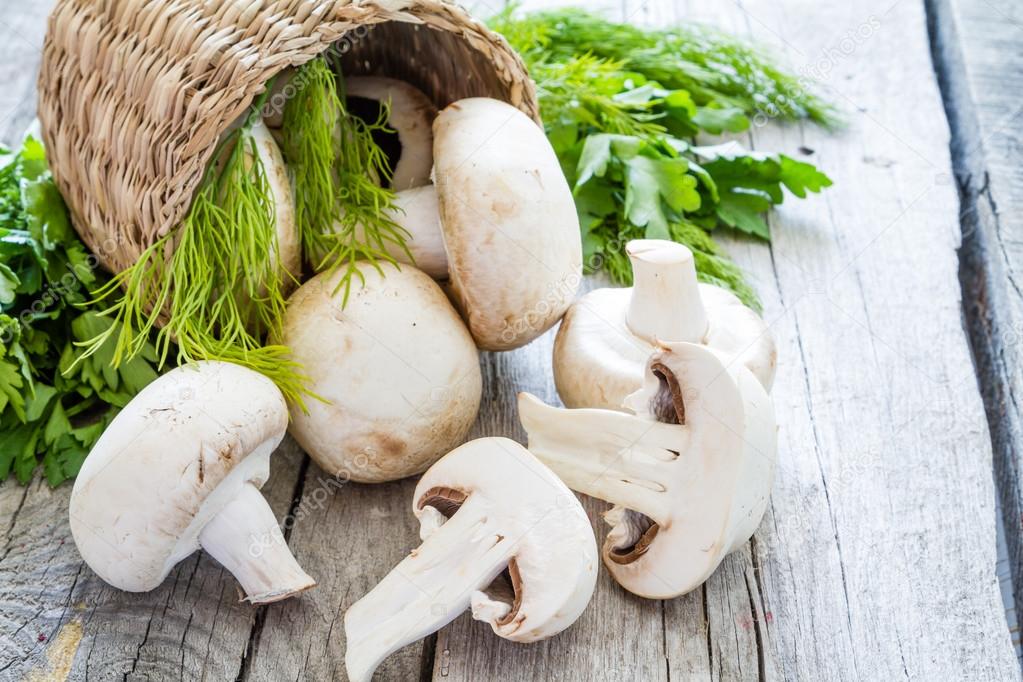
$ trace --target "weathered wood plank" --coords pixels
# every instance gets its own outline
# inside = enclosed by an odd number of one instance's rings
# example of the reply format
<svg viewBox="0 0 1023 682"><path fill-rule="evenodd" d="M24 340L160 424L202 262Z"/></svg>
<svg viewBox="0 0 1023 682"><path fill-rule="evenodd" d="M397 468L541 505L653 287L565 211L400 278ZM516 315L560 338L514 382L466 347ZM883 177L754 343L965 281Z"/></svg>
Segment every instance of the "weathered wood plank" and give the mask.
<svg viewBox="0 0 1023 682"><path fill-rule="evenodd" d="M1018 48L1023 35L1023 6L1004 0L931 0L928 4L932 21L934 55L950 116L953 157L962 200L963 243L961 277L966 299L966 310L995 450L995 470L1000 496L1016 610L1023 606L1023 417L1019 409L1023 388L1023 298L1017 276L1023 264L1023 139L1020 132L1023 108L1019 93L1023 87L1023 56ZM1013 635L1018 645L1019 629Z"/></svg>
<svg viewBox="0 0 1023 682"><path fill-rule="evenodd" d="M22 492L7 484L0 489L5 497L21 492L25 499L5 539L6 547L0 560L0 679L22 679L32 673L52 672L54 658L67 661L67 671L73 679L111 679L234 679L239 673L258 610L240 601L235 579L205 554L198 553L182 562L159 589L143 594L125 593L105 585L82 562L71 538L67 515L70 484L52 491L41 479ZM273 458L271 482L263 490L279 518L289 510L304 454L289 439Z"/></svg>
<svg viewBox="0 0 1023 682"><path fill-rule="evenodd" d="M496 637L488 625L473 620L467 613L438 633L433 672L434 680L494 680L521 681L547 679L572 680L667 680L661 602L639 599L620 588L602 570L593 601L576 624L557 637L531 645L519 645ZM529 346L510 353L484 354L484 406L472 436L502 435L525 443L525 435L517 418L516 395L522 391L528 391L552 403L558 401L551 370L553 337L552 331ZM609 506L596 500L585 500L584 505L589 513L596 532L604 534L606 527L599 514Z"/></svg>
<svg viewBox="0 0 1023 682"><path fill-rule="evenodd" d="M959 244L956 194L950 175L947 129L929 59L923 6L912 2L819 3L754 1L735 4L687 3L687 15L711 20L774 46L802 73L822 78L849 113L849 128L835 137L806 126L766 126L750 137L754 146L793 153L805 146L837 182L823 197L785 207L773 217L774 242L770 250L746 243L733 245L736 258L758 277L782 356L774 396L780 423L780 465L771 507L751 549L765 610L756 618L767 662L776 657L784 679L1015 678L1020 674L1012 656L996 583L990 445L961 324L956 248Z"/></svg>
<svg viewBox="0 0 1023 682"><path fill-rule="evenodd" d="M820 63L823 52L874 15L882 21L868 42L828 67L827 78L854 114L850 129L836 138L804 127L758 130L754 145L791 152L809 146L838 183L825 197L785 208L774 220L775 246L733 242L732 252L756 278L783 355L775 396L780 420L781 463L771 510L752 544L727 560L704 588L684 598L662 603L633 598L602 575L595 600L578 625L549 642L520 647L495 638L486 626L463 617L424 644L413 645L387 662L379 678L510 679L885 679L897 677L1007 679L1016 677L993 578L994 540L988 435L957 314L955 193L948 179L947 132L927 60L921 8L917 2L858 4L759 1L742 6L607 0L635 21L658 22L696 16L779 43L797 65ZM61 678L343 679L343 611L416 544L416 528L408 507L412 483L334 488L314 466L302 473L303 456L290 446L277 455L268 493L280 517L296 517L290 544L321 587L298 599L258 610L235 602L233 579L207 557L191 557L154 593L130 596L105 587L82 566L63 517L70 488L0 486L0 518L10 520L0 556L0 680L53 672ZM549 337L514 354L484 355L485 403L475 435L507 435L524 440L515 415L515 393L525 389L553 401ZM35 24L21 5L0 11L18 33L0 37L1 116L9 115L8 137L31 119L31 85L35 62L18 38L42 39L40 3L31 3ZM597 532L604 533L597 502L587 501ZM372 545L371 558L354 550Z"/></svg>
<svg viewBox="0 0 1023 682"><path fill-rule="evenodd" d="M270 607L257 630L254 647L242 680L323 680L344 679L345 637L343 619L346 610L386 575L418 542L418 523L410 511L415 480L379 485L348 484L310 465L299 501L284 527L293 527L289 540L302 567L319 582L316 588L294 599ZM432 641L415 643L387 659L379 670L379 679L418 679L425 659L432 655Z"/></svg>
<svg viewBox="0 0 1023 682"><path fill-rule="evenodd" d="M0 140L11 142L18 138L35 115L36 104L36 79L46 27L46 18L55 0L35 0L29 3L17 3L0 8L0 83L4 84L0 92Z"/></svg>

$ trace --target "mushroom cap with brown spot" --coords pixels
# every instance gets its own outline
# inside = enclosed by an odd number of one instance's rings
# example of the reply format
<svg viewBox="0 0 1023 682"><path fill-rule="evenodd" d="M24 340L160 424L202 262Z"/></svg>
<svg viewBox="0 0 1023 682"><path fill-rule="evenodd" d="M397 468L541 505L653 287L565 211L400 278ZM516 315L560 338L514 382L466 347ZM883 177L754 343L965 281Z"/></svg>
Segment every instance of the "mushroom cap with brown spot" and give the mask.
<svg viewBox="0 0 1023 682"><path fill-rule="evenodd" d="M481 399L482 383L477 350L467 329L436 282L416 268L380 263L382 272L366 263L357 264L364 281L354 276L347 305L343 307L344 291L337 288L344 271L321 274L303 285L289 300L282 341L310 379L307 389L324 400L307 400L307 412L293 405L290 432L319 466L329 473L361 482L382 482L419 474L465 438L475 419Z"/></svg>
<svg viewBox="0 0 1023 682"><path fill-rule="evenodd" d="M448 255L452 294L478 345L485 350L509 350L529 343L560 320L574 298L582 279L582 258L578 216L572 194L556 156L541 128L514 107L492 99L474 98L458 101L441 112L434 125L434 177L438 194L442 228Z"/></svg>
<svg viewBox="0 0 1023 682"><path fill-rule="evenodd" d="M70 523L74 540L84 560L104 581L127 591L148 591L158 586L176 563L199 548L198 537L206 523L248 482L260 488L269 475L269 457L285 435L288 419L287 407L281 392L269 379L247 368L224 362L202 362L170 371L147 386L117 416L90 452L76 480L70 502Z"/></svg>

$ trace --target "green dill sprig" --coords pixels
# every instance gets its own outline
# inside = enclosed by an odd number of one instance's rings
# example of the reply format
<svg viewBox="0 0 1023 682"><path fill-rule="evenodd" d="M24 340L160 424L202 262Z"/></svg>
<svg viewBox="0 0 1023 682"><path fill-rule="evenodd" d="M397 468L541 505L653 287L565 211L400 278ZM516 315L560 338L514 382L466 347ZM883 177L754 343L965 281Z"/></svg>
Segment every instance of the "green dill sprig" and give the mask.
<svg viewBox="0 0 1023 682"><path fill-rule="evenodd" d="M692 25L666 30L650 30L612 21L578 8L519 14L513 4L489 23L521 52L535 81L547 135L572 186L580 219L586 271L604 270L617 284L632 284L632 271L624 246L631 239L670 239L687 245L694 253L699 278L732 291L746 304L758 309L760 301L740 270L717 246L710 233L721 226L768 241L771 235L763 213L784 200L783 189L800 198L829 186L832 182L812 165L783 155L748 152L736 143L696 147L696 137L746 131L760 117L787 120L808 119L827 126L838 124L835 110L806 87L805 81L780 69L754 47L710 28Z"/></svg>
<svg viewBox="0 0 1023 682"><path fill-rule="evenodd" d="M738 107L750 115L760 114L783 120L807 119L827 127L840 125L839 111L816 93L810 79L786 72L761 49L745 40L731 36L713 27L693 23L657 30L614 21L583 9L567 8L520 14L515 3L490 20L489 25L507 38L531 65L540 62L565 62L581 55L590 55L619 64L623 71L631 71L668 89L688 91L699 106Z"/></svg>
<svg viewBox="0 0 1023 682"><path fill-rule="evenodd" d="M381 261L396 264L389 250L395 245L411 257L406 242L411 236L390 217L395 210L395 192L385 186L392 173L387 156L373 138L375 132L388 132L389 105L383 106L377 121L364 121L348 110L341 80L325 58L317 58L303 66L296 76L297 94L288 101L284 113L283 148L292 176L297 197L298 219L304 251L316 272L344 269L337 288L344 291L342 302L346 305L354 278L364 279L356 261L364 260L379 270Z"/></svg>
<svg viewBox="0 0 1023 682"><path fill-rule="evenodd" d="M140 353L151 332L158 327L156 345L162 367L172 360L178 364L204 360L222 360L244 365L271 378L291 401L302 404L304 378L285 347L263 344L262 335L279 333L285 307L285 275L280 256L276 220L276 202L252 133L264 100L255 105L247 122L225 138L214 157L224 161L212 163L181 226L150 245L132 266L120 273L96 293L96 301L114 301L102 314L118 322L85 344L84 358L98 351L112 336L115 340L113 362L119 365Z"/></svg>

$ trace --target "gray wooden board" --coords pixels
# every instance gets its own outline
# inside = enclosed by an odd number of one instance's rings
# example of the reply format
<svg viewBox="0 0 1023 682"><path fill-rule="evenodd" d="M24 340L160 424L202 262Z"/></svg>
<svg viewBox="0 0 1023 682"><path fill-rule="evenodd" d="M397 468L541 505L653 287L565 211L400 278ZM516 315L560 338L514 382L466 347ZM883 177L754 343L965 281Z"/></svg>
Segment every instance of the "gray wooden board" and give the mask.
<svg viewBox="0 0 1023 682"><path fill-rule="evenodd" d="M594 602L576 626L548 642L519 647L495 638L486 626L463 616L430 640L408 647L386 663L379 679L515 680L862 679L1014 679L1018 676L996 582L991 444L960 318L957 200L948 151L949 133L929 58L923 3L913 0L856 3L759 0L739 3L603 2L633 22L664 23L691 16L770 43L794 65L820 74L849 112L850 126L835 136L808 126L760 127L742 140L756 147L793 153L805 146L837 182L824 196L784 206L772 219L773 246L732 241L728 247L758 285L782 355L774 397L780 423L780 464L771 507L754 540L726 561L704 587L683 598L661 603L634 598L601 575ZM106 587L82 564L70 539L65 513L69 488L0 486L0 518L6 519L0 555L0 679L343 679L343 612L414 545L417 531L408 506L412 481L376 487L333 484L289 442L277 456L267 494L288 530L291 547L320 585L296 600L257 609L238 603L233 579L205 556L190 557L152 594L128 595ZM32 118L32 90L47 1L0 7L0 131L9 141ZM485 399L474 434L523 437L515 415L515 394L524 389L553 401L549 335L530 347L510 354L483 354ZM864 26L875 27L847 53L842 38ZM601 535L600 502L585 502Z"/></svg>
<svg viewBox="0 0 1023 682"><path fill-rule="evenodd" d="M1018 49L1023 36L1023 6L1008 0L931 0L930 7L935 58L941 77L953 133L954 162L963 200L964 243L961 276L967 299L967 312L994 445L996 481L999 485L1008 554L1006 564L1012 574L1017 612L1023 601L1023 415L1020 411L1023 394L1023 302L1018 280L1023 261L1023 154L1020 126L1023 121L1023 53ZM1019 644L1019 627L1014 628L1014 640Z"/></svg>

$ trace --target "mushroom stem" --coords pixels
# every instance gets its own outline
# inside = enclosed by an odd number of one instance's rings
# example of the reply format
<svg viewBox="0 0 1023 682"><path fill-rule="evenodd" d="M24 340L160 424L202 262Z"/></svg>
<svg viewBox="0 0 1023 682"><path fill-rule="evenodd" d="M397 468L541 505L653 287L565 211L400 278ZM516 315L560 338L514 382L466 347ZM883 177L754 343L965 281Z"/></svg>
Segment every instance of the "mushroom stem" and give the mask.
<svg viewBox="0 0 1023 682"><path fill-rule="evenodd" d="M246 483L234 500L227 504L203 529L199 537L200 545L237 579L251 604L259 604L278 601L315 586L315 581L302 570L289 549L272 510L258 489L250 483Z"/></svg>
<svg viewBox="0 0 1023 682"><path fill-rule="evenodd" d="M636 419L634 415L604 410L587 409L565 410L549 406L530 394L523 393L519 395L520 419L529 437L528 449L559 476L571 489L641 513L658 523L665 523L669 516L671 499L677 492L664 484L671 479L669 466L686 446L689 431L683 426Z"/></svg>
<svg viewBox="0 0 1023 682"><path fill-rule="evenodd" d="M448 260L440 220L439 203L436 189L433 185L401 191L396 194L395 209L389 213L389 217L409 234L406 243L409 254L396 242L386 242L385 249L389 255L399 262L413 264L433 278L439 280L448 279ZM359 239L364 239L364 234L360 230Z"/></svg>
<svg viewBox="0 0 1023 682"><path fill-rule="evenodd" d="M381 662L393 652L442 628L475 603L485 604L491 608L481 608L481 618L491 615L495 610L482 593L508 565L514 555L515 541L496 533L488 519L488 504L471 497L450 519L437 528L431 522L424 543L401 562L375 587L346 612L345 623L347 637L346 668L352 682L368 682ZM426 514L427 521L436 520L436 514Z"/></svg>
<svg viewBox="0 0 1023 682"><path fill-rule="evenodd" d="M708 319L700 294L693 253L683 245L665 240L634 240L627 245L627 253L631 261L634 277L634 285L627 314L627 324L634 334L652 344L664 341L701 343L708 330Z"/></svg>

